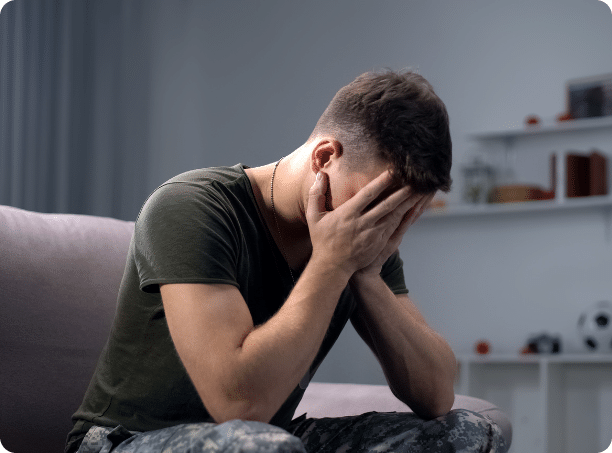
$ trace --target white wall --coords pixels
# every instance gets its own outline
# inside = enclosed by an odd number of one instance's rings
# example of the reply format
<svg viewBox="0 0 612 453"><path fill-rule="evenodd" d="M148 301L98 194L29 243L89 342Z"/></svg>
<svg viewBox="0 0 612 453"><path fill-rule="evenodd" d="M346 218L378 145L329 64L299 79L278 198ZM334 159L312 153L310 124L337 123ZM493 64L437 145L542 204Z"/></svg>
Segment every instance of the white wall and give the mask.
<svg viewBox="0 0 612 453"><path fill-rule="evenodd" d="M457 200L461 187L460 167L475 144L466 139L469 133L521 124L526 115L534 113L548 120L565 109L565 82L572 78L612 72L612 12L598 0L516 0L505 2L485 0L371 1L306 1L155 3L157 53L154 60L150 170L147 183L151 190L177 173L198 167L244 163L254 167L274 161L301 145L334 92L364 71L384 67L398 68L413 67L430 80L449 109L454 147L454 191L450 201ZM566 214L554 213L446 220L425 220L413 227L401 247L407 284L427 320L448 339L457 352L470 351L478 338L488 338L496 351L517 352L529 334L546 330L568 336L569 345L580 306L601 299L612 299L612 255L601 212L580 210ZM381 383L385 380L368 350L349 327L318 372L316 380ZM517 159L519 166L529 169L530 161Z"/></svg>

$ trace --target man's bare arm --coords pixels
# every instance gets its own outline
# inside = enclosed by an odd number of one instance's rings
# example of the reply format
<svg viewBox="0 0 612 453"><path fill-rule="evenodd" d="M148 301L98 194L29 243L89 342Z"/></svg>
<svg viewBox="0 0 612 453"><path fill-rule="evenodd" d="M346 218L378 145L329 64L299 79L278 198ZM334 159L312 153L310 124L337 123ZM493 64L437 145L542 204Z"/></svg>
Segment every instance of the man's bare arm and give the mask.
<svg viewBox="0 0 612 453"><path fill-rule="evenodd" d="M337 302L348 280L348 276L322 262L310 260L290 296L278 312L264 324L255 327L248 308L238 289L232 285L176 284L162 285L161 290L169 328L177 351L205 406L216 422L239 419L269 422L302 378L314 360L330 322Z"/></svg>
<svg viewBox="0 0 612 453"><path fill-rule="evenodd" d="M388 383L395 396L410 407L419 416L429 419L446 414L452 407L454 400L454 381L456 373L456 360L451 348L443 338L429 326L417 308L407 295L394 295L380 276L361 277L351 279L351 289L358 301L357 308L351 318L352 325L374 353L381 365Z"/></svg>
<svg viewBox="0 0 612 453"><path fill-rule="evenodd" d="M433 194L425 195L414 194L413 197L419 200L411 211L406 213L403 220L377 258L368 266L356 272L350 279L351 290L359 303L351 319L352 324L377 357L382 367L390 387L397 398L406 403L419 415L425 418L434 418L449 411L454 401L454 380L456 372L456 361L450 346L440 335L430 328L417 308L407 295L395 296L380 276L383 264L398 248L409 227L416 222L433 198Z"/></svg>

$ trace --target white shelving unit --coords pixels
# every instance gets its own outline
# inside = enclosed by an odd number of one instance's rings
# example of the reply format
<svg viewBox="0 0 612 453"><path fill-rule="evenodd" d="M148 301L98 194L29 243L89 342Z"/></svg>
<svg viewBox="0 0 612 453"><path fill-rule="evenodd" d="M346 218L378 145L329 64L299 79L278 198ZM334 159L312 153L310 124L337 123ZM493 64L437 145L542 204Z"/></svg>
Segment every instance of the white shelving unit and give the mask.
<svg viewBox="0 0 612 453"><path fill-rule="evenodd" d="M486 355L468 355L458 356L460 372L455 392L485 399L495 404L508 414L513 426L513 440L510 452L550 453L603 452L612 443L612 354L584 354Z"/></svg>
<svg viewBox="0 0 612 453"><path fill-rule="evenodd" d="M608 223L612 222L612 195L577 198L565 198L565 161L563 152L558 152L556 182L557 180L556 195L555 200L539 201L533 201L518 203L467 205L469 204L452 205L438 209L433 209L423 215L422 219L440 219L462 217L550 211L582 209L602 209L607 213ZM610 133L610 149L612 149L612 115L608 117L581 119L546 125L488 131L477 133L470 136L474 140L485 143L494 143L502 144L502 149L507 153L511 152L519 140L528 141L532 139L549 138L596 132Z"/></svg>
<svg viewBox="0 0 612 453"><path fill-rule="evenodd" d="M522 355L516 354L458 355L460 371L456 385L456 393L482 398L495 404L508 414L513 426L513 441L510 453L598 453L607 449L612 441L612 354L585 354ZM517 153L544 153L555 152L557 156L555 200L499 204L459 205L427 211L421 218L428 221L439 221L473 217L502 219L507 216L530 215L542 215L546 213L571 213L578 210L601 212L607 227L609 241L612 236L612 195L575 198L565 198L565 153L572 149L588 151L593 147L599 148L612 160L612 116L529 127L480 132L470 137L494 152ZM524 164L529 161L529 156L522 155Z"/></svg>

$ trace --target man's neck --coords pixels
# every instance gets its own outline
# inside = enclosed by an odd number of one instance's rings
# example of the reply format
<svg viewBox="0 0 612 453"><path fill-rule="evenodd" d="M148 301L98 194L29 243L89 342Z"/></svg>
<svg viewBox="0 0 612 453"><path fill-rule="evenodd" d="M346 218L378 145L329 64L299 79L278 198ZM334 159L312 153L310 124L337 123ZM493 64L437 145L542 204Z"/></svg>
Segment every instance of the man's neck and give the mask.
<svg viewBox="0 0 612 453"><path fill-rule="evenodd" d="M289 256L294 252L302 256L310 246L310 237L305 215L305 208L303 198L303 174L304 162L302 162L300 153L296 151L288 156L284 157L276 167L277 162L246 170L250 179L261 211L269 229L278 244L284 248ZM272 176L275 190L271 191ZM272 194L274 199L274 210L272 206Z"/></svg>

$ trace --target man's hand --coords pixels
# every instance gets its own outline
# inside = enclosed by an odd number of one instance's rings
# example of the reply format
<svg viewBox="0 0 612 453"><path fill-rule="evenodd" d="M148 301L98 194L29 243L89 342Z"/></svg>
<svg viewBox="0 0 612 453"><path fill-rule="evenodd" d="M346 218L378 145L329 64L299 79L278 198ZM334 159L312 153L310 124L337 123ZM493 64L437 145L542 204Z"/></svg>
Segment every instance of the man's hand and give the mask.
<svg viewBox="0 0 612 453"><path fill-rule="evenodd" d="M389 256L397 249L403 233L418 216L425 202L422 196L412 196L408 187L401 188L368 209L384 190L390 186L392 179L388 171L384 172L364 187L353 197L332 212L327 212L325 206L325 195L328 183L325 173L319 174L309 193L309 202L306 215L313 249L312 258L335 264L351 276L357 271L378 263L385 255Z"/></svg>
<svg viewBox="0 0 612 453"><path fill-rule="evenodd" d="M358 277L372 275L378 276L382 270L382 267L392 254L397 251L405 233L418 219L429 205L435 194L425 195L412 194L410 197L418 200L416 204L405 214L399 226L389 239L386 245L378 256L367 266L357 271L353 277Z"/></svg>

